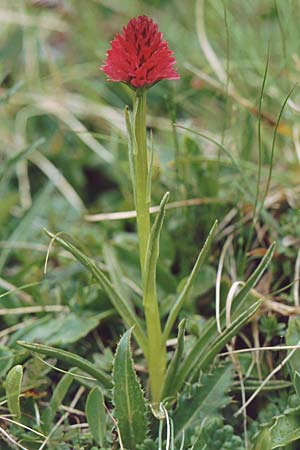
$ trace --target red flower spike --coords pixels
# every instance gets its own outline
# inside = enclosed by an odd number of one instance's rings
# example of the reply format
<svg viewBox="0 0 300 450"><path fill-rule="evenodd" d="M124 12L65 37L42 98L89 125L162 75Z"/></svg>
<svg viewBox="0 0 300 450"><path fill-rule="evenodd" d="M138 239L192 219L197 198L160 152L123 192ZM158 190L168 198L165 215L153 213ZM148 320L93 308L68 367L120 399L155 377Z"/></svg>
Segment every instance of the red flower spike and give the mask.
<svg viewBox="0 0 300 450"><path fill-rule="evenodd" d="M105 62L101 69L108 77L109 80L115 82L124 82L135 88L150 87L159 81L163 79L175 80L181 78L173 67L176 62L172 52L168 46L168 42L163 40L163 35L158 30L158 25L154 23L152 19L145 16L139 16L139 17L131 19L127 25L123 27L123 34L117 34L111 43L111 49L107 51L107 57Z"/></svg>

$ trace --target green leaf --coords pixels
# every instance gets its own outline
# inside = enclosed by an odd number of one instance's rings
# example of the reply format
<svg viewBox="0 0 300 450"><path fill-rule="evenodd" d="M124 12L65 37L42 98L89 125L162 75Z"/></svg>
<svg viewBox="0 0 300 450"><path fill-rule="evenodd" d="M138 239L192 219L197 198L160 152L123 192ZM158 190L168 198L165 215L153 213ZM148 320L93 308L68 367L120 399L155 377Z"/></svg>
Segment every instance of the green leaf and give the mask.
<svg viewBox="0 0 300 450"><path fill-rule="evenodd" d="M137 444L141 444L145 440L147 432L146 405L142 390L134 370L130 346L130 341L132 330L128 330L122 337L118 345L115 358L113 372L114 389L113 390L113 399L115 406L115 416L117 420L123 444L125 448L132 450L136 449Z"/></svg>
<svg viewBox="0 0 300 450"><path fill-rule="evenodd" d="M296 316L294 317L290 317L286 334L286 344L290 346L297 345L299 344L300 338L300 318ZM288 365L288 366L291 370L291 376L293 377L295 371L299 372L300 374L300 360L299 355L300 347L299 350L296 350L289 360Z"/></svg>
<svg viewBox="0 0 300 450"><path fill-rule="evenodd" d="M101 383L105 389L110 389L112 386L111 377L104 372L98 368L91 362L77 355L67 351L61 349L40 344L33 344L21 341L17 341L19 345L30 351L46 355L52 357L56 358L69 364L79 368L93 377Z"/></svg>
<svg viewBox="0 0 300 450"><path fill-rule="evenodd" d="M162 340L162 334L159 309L157 295L156 282L157 262L159 254L159 243L160 235L165 214L165 207L169 197L168 191L164 196L160 204L160 210L151 229L147 247L143 277L143 303L146 320L148 339L147 358L151 388L151 392L152 400L157 403L160 401L163 382L165 374L166 360L166 352L164 343Z"/></svg>
<svg viewBox="0 0 300 450"><path fill-rule="evenodd" d="M179 390L192 372L202 370L206 370L220 350L228 343L251 318L256 312L260 306L262 300L258 300L255 304L252 305L235 319L228 328L223 331L211 344L207 349L207 347L203 348L201 339L197 341L178 371L176 378L173 382L172 388L174 394Z"/></svg>
<svg viewBox="0 0 300 450"><path fill-rule="evenodd" d="M23 340L27 342L34 342L32 341L44 342L49 345L64 345L75 342L84 337L92 330L96 328L102 320L111 317L115 312L114 308L97 314L84 313L80 314L70 313L66 315L62 315L57 318L48 317L41 326L40 322L33 326L23 330L18 335L18 340Z"/></svg>
<svg viewBox="0 0 300 450"><path fill-rule="evenodd" d="M11 369L7 375L5 383L5 387L8 407L11 414L15 416L15 418L19 418L21 414L20 409L20 402L21 386L23 375L23 369L21 365L16 365Z"/></svg>
<svg viewBox="0 0 300 450"><path fill-rule="evenodd" d="M125 121L127 129L128 137L128 155L130 170L131 179L134 192L134 198L136 198L136 194L135 189L136 184L135 177L136 179L135 172L135 168L134 159L137 153L137 144L135 134L135 128L132 122L132 120L130 112L128 106L126 106L125 111ZM136 110L135 113L136 115Z"/></svg>
<svg viewBox="0 0 300 450"><path fill-rule="evenodd" d="M168 191L162 199L160 205L160 210L151 229L147 250L145 266L143 277L144 293L145 291L144 300L144 306L145 310L152 310L156 304L157 307L157 301L153 303L153 298L156 298L156 267L159 254L159 243L160 235L165 214L165 207L170 195Z"/></svg>
<svg viewBox="0 0 300 450"><path fill-rule="evenodd" d="M104 444L106 432L106 416L104 400L103 394L101 390L98 386L95 386L90 392L87 399L85 407L86 415L90 430L94 440L102 447Z"/></svg>
<svg viewBox="0 0 300 450"><path fill-rule="evenodd" d="M177 344L176 349L173 356L168 368L165 379L163 388L162 399L167 398L171 392L171 388L174 381L175 376L179 367L181 359L183 354L184 346L184 338L186 322L186 319L183 319L179 324L178 331Z"/></svg>
<svg viewBox="0 0 300 450"><path fill-rule="evenodd" d="M56 386L54 390L50 401L47 407L44 412L43 417L44 426L46 431L49 431L50 428L57 412L62 403L64 398L68 391L74 379L72 374L77 370L73 368L69 372L64 375Z"/></svg>
<svg viewBox="0 0 300 450"><path fill-rule="evenodd" d="M239 315L248 314L247 311L251 313L250 307L254 305L254 309L258 308L257 297L251 296L248 294L258 281L267 267L271 260L275 249L275 243L273 243L251 276L250 276L245 284L234 298L232 303L231 312L232 318L238 329L239 319ZM210 352L210 349L219 338L215 319L210 319L207 323L203 332L187 358L187 362L181 369L177 377L177 387L180 388L187 378L190 372L200 358L204 355ZM226 320L225 308L220 315L221 326L225 326ZM176 385L174 382L173 387L174 392L176 392Z"/></svg>
<svg viewBox="0 0 300 450"><path fill-rule="evenodd" d="M297 394L299 401L300 399L300 376L299 372L295 371L294 375L293 380L294 387Z"/></svg>
<svg viewBox="0 0 300 450"><path fill-rule="evenodd" d="M173 418L175 433L175 440L179 440L183 432L192 431L197 423L198 425L205 418L212 417L218 415L220 410L227 405L230 399L228 392L233 380L233 369L231 364L227 364L216 368L211 375L205 374L201 375L200 383L195 384L187 388L188 392L183 394L179 399L178 407Z"/></svg>
<svg viewBox="0 0 300 450"><path fill-rule="evenodd" d="M113 285L116 289L132 308L130 297L130 292L128 286L124 281L124 277L122 269L116 256L116 254L113 248L105 243L103 245L103 253L106 265Z"/></svg>
<svg viewBox="0 0 300 450"><path fill-rule="evenodd" d="M274 424L270 427L271 439L271 449L273 449L286 446L291 443L295 441L300 439L300 418L299 411L295 411L297 412L293 412L278 416L279 417L274 418Z"/></svg>
<svg viewBox="0 0 300 450"><path fill-rule="evenodd" d="M108 296L114 306L127 326L134 327L133 334L145 355L147 351L147 339L142 327L135 313L125 300L114 287L110 281L93 261L89 258L75 246L61 237L62 236L57 236L45 230L48 236L54 240L63 248L68 251L91 273Z"/></svg>
<svg viewBox="0 0 300 450"><path fill-rule="evenodd" d="M257 300L256 296L249 295L250 291L255 285L266 269L272 258L275 248L275 244L272 244L251 276L250 276L245 284L237 294L234 298L232 303L231 310L231 314L232 320L235 320L241 312L245 311L248 307L254 304ZM204 352L210 346L219 333L218 332L215 319L210 319L208 322L206 327L198 341L199 345L203 348ZM223 328L226 324L226 313L224 308L220 315L220 319L221 325Z"/></svg>
<svg viewBox="0 0 300 450"><path fill-rule="evenodd" d="M271 435L270 431L267 427L260 432L255 445L252 450L272 450Z"/></svg>
<svg viewBox="0 0 300 450"><path fill-rule="evenodd" d="M5 346L0 346L0 377L4 377L13 364L14 358L14 354L11 349Z"/></svg>
<svg viewBox="0 0 300 450"><path fill-rule="evenodd" d="M233 308L232 312L236 311L240 311L244 305L247 296L257 283L270 263L272 259L275 249L276 244L274 241L270 247L253 273L248 279L240 290L234 298L232 303ZM225 310L223 314L225 315Z"/></svg>
<svg viewBox="0 0 300 450"><path fill-rule="evenodd" d="M207 255L215 235L217 228L218 223L219 222L215 221L205 242L198 256L191 273L186 282L180 294L170 312L165 328L163 336L164 342L168 339L173 325L177 317L180 310L187 299L192 288L196 280L197 275Z"/></svg>

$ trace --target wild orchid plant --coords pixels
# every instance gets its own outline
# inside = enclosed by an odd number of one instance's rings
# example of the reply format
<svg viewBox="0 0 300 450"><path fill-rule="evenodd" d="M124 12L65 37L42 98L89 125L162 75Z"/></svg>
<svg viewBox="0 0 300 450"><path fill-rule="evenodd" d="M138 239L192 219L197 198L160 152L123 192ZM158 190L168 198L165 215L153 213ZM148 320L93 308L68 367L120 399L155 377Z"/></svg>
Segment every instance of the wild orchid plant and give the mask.
<svg viewBox="0 0 300 450"><path fill-rule="evenodd" d="M147 90L163 79L176 80L180 78L174 67L175 61L173 54L154 21L144 15L130 20L127 26L123 28L123 34L117 34L111 44L111 48L107 53L107 58L102 69L110 81L126 83L134 92L133 118L126 108L126 121L130 142L130 150L129 154L135 205L137 216L137 228L139 244L140 264L142 279L143 301L147 331L147 345L145 349L145 354L148 364L152 397L153 402L160 402L166 366L166 351L161 328L159 308L155 283L155 274L150 264L153 257L151 251L155 252L156 248L151 248L151 235L150 214L149 210L151 201L151 165L148 160L146 125L147 97Z"/></svg>
<svg viewBox="0 0 300 450"><path fill-rule="evenodd" d="M146 127L147 95L149 89L161 80L179 80L179 75L174 67L175 61L173 54L154 21L144 15L131 20L113 40L102 69L111 82L123 82L133 90L133 111L125 110L125 118L128 131L129 149L129 159L137 220L143 309L138 311L125 299L103 271L68 239L48 232L49 236L70 253L90 272L107 295L129 331L122 337L116 352L112 377L90 361L69 352L44 345L19 342L27 350L58 358L80 369L97 380L97 391L92 391L88 399L87 414L92 433L99 444L103 445L105 438L100 425L95 425L94 415L98 417L103 408L103 395L113 399L115 407L114 416L116 420L120 440L127 449L140 448L149 432L148 423L144 416L146 409L144 396L134 371L130 348L130 335L132 331L138 345L143 352L148 370L152 410L157 418L167 419L168 415L162 403L171 398L169 405L173 406L172 399L176 399L187 381L193 382L199 378L199 374L208 370L217 354L238 332L257 310L260 304L254 296L247 296L271 260L274 246L270 248L254 272L232 299L229 319L224 309L218 316L218 327L215 320L207 322L200 337L191 342L188 354L184 348L185 321L179 322L177 348L171 358L167 358L167 341L178 318L179 313L188 296L218 227L214 224L189 276L184 282L174 303L169 308L166 322L162 324L156 284L156 269L159 252L159 240L169 193L165 194L161 202L160 210L152 225L150 219L152 150L148 151L148 143ZM205 418L205 410L211 413L223 404L224 390L228 389L228 379L232 376L225 365L217 370L214 377L195 386L192 403L184 396L174 416L173 443L179 441L184 433L194 427L196 421ZM187 440L185 448L200 448L201 436L198 447ZM170 442L170 420L167 424ZM20 378L20 372L10 374ZM210 405L209 398L215 399ZM113 396L110 389L114 386Z"/></svg>

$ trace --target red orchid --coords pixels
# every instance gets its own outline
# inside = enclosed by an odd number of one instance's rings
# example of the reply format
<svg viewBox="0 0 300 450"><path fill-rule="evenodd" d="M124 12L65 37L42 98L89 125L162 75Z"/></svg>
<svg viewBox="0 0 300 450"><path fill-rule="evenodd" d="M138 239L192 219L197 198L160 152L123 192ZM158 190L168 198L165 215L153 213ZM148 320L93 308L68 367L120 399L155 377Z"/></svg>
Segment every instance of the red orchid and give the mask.
<svg viewBox="0 0 300 450"><path fill-rule="evenodd" d="M134 88L150 87L159 81L163 79L175 80L181 78L173 67L176 62L173 56L173 52L169 49L168 42L163 39L162 33L158 31L158 25L154 23L152 19L146 16L139 16L139 17L131 19L127 25L123 27L123 33L117 34L111 43L111 49L107 51L107 57L105 63L101 68L108 77L110 81L126 83Z"/></svg>

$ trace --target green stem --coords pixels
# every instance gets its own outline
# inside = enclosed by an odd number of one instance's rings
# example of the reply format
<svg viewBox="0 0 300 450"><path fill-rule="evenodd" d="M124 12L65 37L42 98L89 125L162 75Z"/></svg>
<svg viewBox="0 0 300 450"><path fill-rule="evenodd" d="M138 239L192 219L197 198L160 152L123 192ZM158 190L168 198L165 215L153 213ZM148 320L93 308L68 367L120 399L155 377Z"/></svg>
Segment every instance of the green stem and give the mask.
<svg viewBox="0 0 300 450"><path fill-rule="evenodd" d="M150 201L147 189L148 171L147 148L146 123L146 90L137 91L135 100L136 104L135 133L137 148L137 153L135 159L135 178L136 184L135 188L136 198L135 197L137 216L137 226L139 245L141 271L143 274L145 263L147 247L150 232L150 216L149 211Z"/></svg>
<svg viewBox="0 0 300 450"><path fill-rule="evenodd" d="M147 149L146 120L146 96L147 92L144 88L136 91L135 106L135 116L134 125L135 129L136 149L134 157L135 187L134 185L135 199L135 205L137 213L137 227L139 244L140 260L142 279L143 297L144 311L146 322L148 341L148 345L146 357L149 373L151 395L153 403L160 403L161 395L166 366L166 351L163 343L159 311L156 288L155 276L156 266L152 271L149 267L149 263L150 253L147 257L147 248L151 249L152 238L150 238L150 215L149 210L151 197L149 190L149 175ZM148 283L150 277L151 281Z"/></svg>

